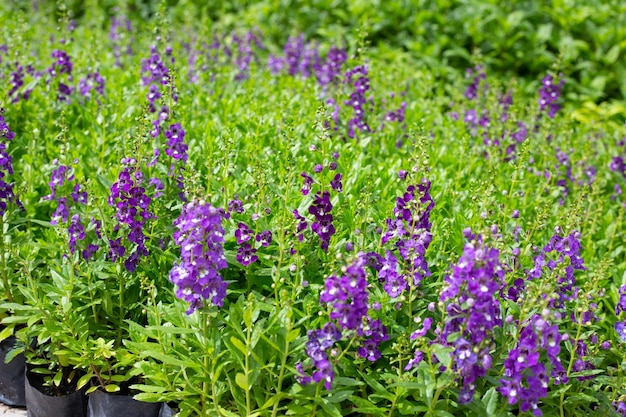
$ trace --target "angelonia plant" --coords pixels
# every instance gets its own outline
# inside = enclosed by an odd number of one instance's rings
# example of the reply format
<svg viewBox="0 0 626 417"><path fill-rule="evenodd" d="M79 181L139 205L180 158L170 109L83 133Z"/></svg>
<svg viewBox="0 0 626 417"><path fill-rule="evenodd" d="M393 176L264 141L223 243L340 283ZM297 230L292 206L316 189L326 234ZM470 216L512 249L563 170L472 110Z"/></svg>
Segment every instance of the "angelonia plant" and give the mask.
<svg viewBox="0 0 626 417"><path fill-rule="evenodd" d="M150 19L140 19L133 8L94 9L74 20L65 5L31 4L27 13L11 4L0 5L0 14L17 13L0 31L0 94L5 110L0 116L0 184L2 287L0 339L15 333L18 342L11 356L24 352L30 371L42 374L49 389L59 395L77 389L133 395L136 400L169 403L180 416L401 416L626 416L625 360L626 318L625 127L611 120L586 126L569 118L579 105L568 97L567 68L546 68L531 82L497 78L477 54L471 69L459 68L442 78L416 66L407 54L368 47L363 36L311 37L289 28L282 39L266 38L260 28L211 21L192 5L160 8Z"/></svg>

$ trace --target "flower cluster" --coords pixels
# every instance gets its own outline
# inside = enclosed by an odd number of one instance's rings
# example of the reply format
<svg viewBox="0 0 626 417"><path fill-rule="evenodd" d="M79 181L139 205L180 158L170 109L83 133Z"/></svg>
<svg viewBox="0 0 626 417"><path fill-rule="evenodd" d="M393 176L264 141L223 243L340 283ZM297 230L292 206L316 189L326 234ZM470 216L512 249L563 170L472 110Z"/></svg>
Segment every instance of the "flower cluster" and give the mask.
<svg viewBox="0 0 626 417"><path fill-rule="evenodd" d="M314 202L310 205L308 210L315 218L310 228L321 238L321 246L324 251L328 251L331 236L336 232L333 222L333 216L331 212L333 207L330 198L330 194L327 190L323 192L318 192L315 196Z"/></svg>
<svg viewBox="0 0 626 417"><path fill-rule="evenodd" d="M210 204L203 201L193 201L185 205L180 215L174 223L176 230L173 236L175 243L181 247L181 260L175 263L169 274L170 281L176 286L176 296L190 303L187 313L190 314L197 309L202 307L203 300L207 300L215 306L222 307L225 298L227 285L219 274L220 270L227 268L227 264L223 249L224 237L224 231L222 225L222 218L218 210Z"/></svg>
<svg viewBox="0 0 626 417"><path fill-rule="evenodd" d="M313 382L324 381L326 389L330 390L334 374L326 351L332 347L335 342L340 340L342 336L342 331L355 331L357 336L361 337L361 345L357 352L359 356L373 362L382 357L378 345L389 338L387 330L379 319L375 320L368 316L369 304L368 306L369 294L367 290L367 280L365 268L368 256L360 252L353 263L342 270L343 274L339 278L335 273L327 278L323 290L320 295L320 304L331 304L330 322L326 323L321 330L313 330L308 332L308 341L306 347L307 354L311 359L315 370L312 377L306 375L301 362L296 366L300 374L296 379L303 385Z"/></svg>
<svg viewBox="0 0 626 417"><path fill-rule="evenodd" d="M476 66L473 68L466 68L466 78L470 79L472 80L470 85L468 85L464 94L467 100L473 100L477 98L481 85L481 81L485 90L489 88L487 83L482 81L486 79L486 74L484 70L481 66Z"/></svg>
<svg viewBox="0 0 626 417"><path fill-rule="evenodd" d="M232 35L232 42L236 50L236 54L234 56L234 63L238 70L238 72L235 77L236 81L240 81L248 78L250 69L250 65L252 61L258 61L258 57L254 49L264 49L261 39L260 33L249 30L243 38L234 33ZM229 49L226 50L230 53Z"/></svg>
<svg viewBox="0 0 626 417"><path fill-rule="evenodd" d="M123 68L121 61L122 50L121 39L127 35L119 28L123 28L129 34L132 30L131 20L112 16L111 19L111 26L109 30L109 36L110 40L114 43L114 47L115 67ZM132 52L132 47L131 49L132 42L128 42L126 49L126 54L131 56Z"/></svg>
<svg viewBox="0 0 626 417"><path fill-rule="evenodd" d="M146 193L146 189L143 185L144 181L144 175L137 165L137 161L133 158L123 158L122 164L126 165L119 175L118 180L111 187L108 202L109 206L115 208L118 224L114 230L119 231L124 224L128 230L127 239L134 245L134 249L125 261L125 267L131 273L135 271L142 256L148 256L148 251L146 244L146 236L144 232L144 227L147 221L156 217L149 210L149 206L152 200ZM115 244L111 243L109 258L113 260L124 255L125 251L119 237Z"/></svg>
<svg viewBox="0 0 626 417"><path fill-rule="evenodd" d="M328 356L327 352L342 336L340 331L335 324L329 322L325 324L322 329L313 330L309 330L307 334L308 339L306 345L306 350L307 356L311 359L314 370L311 377L307 375L301 362L296 365L296 368L299 373L295 378L301 385L306 385L312 382L317 383L323 381L326 389L330 391L332 381L334 377L334 372Z"/></svg>
<svg viewBox="0 0 626 417"><path fill-rule="evenodd" d="M619 299L615 309L615 313L619 318L620 313L626 311L626 285L622 285L619 290ZM615 324L615 330L619 338L622 342L626 342L626 321L617 321Z"/></svg>
<svg viewBox="0 0 626 417"><path fill-rule="evenodd" d="M552 363L552 376L562 376L555 379L555 383L566 382L565 370L562 365L558 356L561 350L560 345L562 338L557 325L551 325L539 315L535 315L528 324L521 329L519 339L515 348L510 351L504 365L504 376L500 381L501 385L498 390L511 406L519 402L521 412L531 412L535 416L544 415L538 407L538 400L546 397L550 378L545 364L542 360L542 352L545 352L548 359L548 363Z"/></svg>
<svg viewBox="0 0 626 417"><path fill-rule="evenodd" d="M305 43L304 34L297 37L290 37L284 47L283 52L284 56L276 56L271 54L268 59L267 66L273 74L279 74L285 68L291 77L299 74L306 78L314 75L319 84L324 88L336 81L340 75L342 67L347 59L347 54L344 50L336 46L331 47L325 59L320 58L318 45L310 43Z"/></svg>
<svg viewBox="0 0 626 417"><path fill-rule="evenodd" d="M365 264L365 256L359 255L354 263L347 268L341 278L334 274L326 279L324 289L320 296L320 303L328 304L332 302L332 311L330 314L330 318L337 321L338 326L342 329L349 330L355 330L361 327L368 311L368 297L366 273L364 268Z"/></svg>
<svg viewBox="0 0 626 417"><path fill-rule="evenodd" d="M8 202L13 202L16 197L15 196L13 188L13 184L7 182L9 175L13 175L12 157L7 152L7 144L15 137L15 133L11 131L2 114L0 114L0 216L4 215L8 207Z"/></svg>
<svg viewBox="0 0 626 417"><path fill-rule="evenodd" d="M553 119L555 115L561 108L560 100L564 83L563 79L556 83L553 76L548 74L542 80L541 86L538 92L539 96L538 102L540 107L540 111L545 111L546 107L548 110L548 116Z"/></svg>
<svg viewBox="0 0 626 417"><path fill-rule="evenodd" d="M167 86L170 82L170 77L169 70L163 61L155 46L152 45L150 58L142 60L141 65L142 79L143 85L149 87L147 98L149 102L149 108L152 113L156 112L157 108L155 104L162 96L159 86Z"/></svg>
<svg viewBox="0 0 626 417"><path fill-rule="evenodd" d="M343 103L353 109L353 116L348 122L348 137L353 138L355 137L357 129L362 132L370 132L371 130L366 120L368 100L365 95L370 88L370 82L368 74L368 69L367 65L361 65L353 68L345 73L344 83L352 87L353 90L348 99Z"/></svg>
<svg viewBox="0 0 626 417"><path fill-rule="evenodd" d="M72 81L72 75L73 65L71 61L71 57L64 51L60 50L54 50L51 55L54 61L47 71L51 78L56 78L62 74L66 74L68 83ZM69 102L69 97L73 91L73 87L59 80L57 88L57 100L61 102Z"/></svg>
<svg viewBox="0 0 626 417"><path fill-rule="evenodd" d="M392 242L403 260L410 275L409 279L413 286L419 285L424 277L431 274L424 256L426 251L432 240L430 213L435 204L430 194L431 183L425 179L419 184L408 186L406 191L401 197L397 197L392 218L386 219L387 229L382 238L382 245ZM385 289L391 297L397 297L406 287L406 279L397 273L397 258L392 252L388 251L383 261L383 268L379 274L379 278L385 282Z"/></svg>
<svg viewBox="0 0 626 417"><path fill-rule="evenodd" d="M46 200L54 201L58 204L51 218L50 224L55 226L68 223L67 229L68 237L68 245L71 255L76 251L78 242L85 240L86 235L86 231L79 213L75 213L70 217L70 212L73 207L78 207L78 205L86 205L88 201L88 196L87 192L82 190L81 184L75 181L75 176L71 167L64 165L58 165L52 172L49 184L51 193L43 198ZM82 253L83 258L88 261L96 252L100 247L93 243L88 243ZM75 182L69 193L70 199L62 190L68 190L72 182ZM98 228L95 233L99 234Z"/></svg>
<svg viewBox="0 0 626 417"><path fill-rule="evenodd" d="M357 330L358 335L362 337L365 336L361 343L362 343L361 347L357 351L360 357L364 358L372 362L377 361L382 356L379 347L382 342L388 340L388 331L379 319L375 320L368 316L367 317L367 323Z"/></svg>
<svg viewBox="0 0 626 417"><path fill-rule="evenodd" d="M500 254L498 250L486 246L479 235L472 241L466 244L462 255L450 274L445 277L444 288L440 296L440 301L446 304L447 317L440 338L442 344L453 347L454 369L462 379L463 387L459 393L459 403L468 403L472 401L477 378L483 377L492 364L491 352L494 328L502 325L500 306L495 294L502 288L505 272L500 262ZM450 339L454 334L460 336L455 340Z"/></svg>
<svg viewBox="0 0 626 417"><path fill-rule="evenodd" d="M549 304L551 308L560 309L564 308L566 302L572 300L576 297L579 290L575 285L576 281L573 271L580 270L585 270L584 261L581 255L580 233L575 231L571 232L567 237L561 237L558 227L550 240L534 258L534 265L532 269L526 271L527 279L540 279L544 274L548 275L555 272L560 274L556 277L557 288L555 288L555 296L550 299Z"/></svg>
<svg viewBox="0 0 626 417"><path fill-rule="evenodd" d="M90 73L85 77L80 80L78 86L78 90L81 95L86 98L91 98L91 91L94 90L101 96L104 96L105 79L97 72Z"/></svg>
<svg viewBox="0 0 626 417"><path fill-rule="evenodd" d="M184 140L185 136L185 132L179 123L175 123L177 124L172 124L164 134L167 139L167 143L166 154L172 157L173 159L180 160L186 163L188 158L188 154L187 153L188 147Z"/></svg>

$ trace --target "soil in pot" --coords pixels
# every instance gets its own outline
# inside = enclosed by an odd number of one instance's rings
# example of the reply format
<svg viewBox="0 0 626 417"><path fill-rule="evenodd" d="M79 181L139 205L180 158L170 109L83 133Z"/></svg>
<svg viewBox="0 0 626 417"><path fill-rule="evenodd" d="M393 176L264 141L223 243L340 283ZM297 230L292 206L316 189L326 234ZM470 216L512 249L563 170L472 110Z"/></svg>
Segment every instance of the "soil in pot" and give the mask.
<svg viewBox="0 0 626 417"><path fill-rule="evenodd" d="M159 417L162 407L162 403L148 403L135 400L130 396L111 394L98 390L89 394L87 417Z"/></svg>
<svg viewBox="0 0 626 417"><path fill-rule="evenodd" d="M70 385L60 387L60 389L44 386L43 379L40 375L32 373L27 370L25 381L25 392L27 412L27 417L84 417L86 414L87 398L84 394L84 391L77 391Z"/></svg>
<svg viewBox="0 0 626 417"><path fill-rule="evenodd" d="M11 406L26 407L24 386L25 371L25 359L22 353L13 358L9 363L5 363L5 359L10 350L14 347L16 340L14 337L10 337L0 342L0 402Z"/></svg>

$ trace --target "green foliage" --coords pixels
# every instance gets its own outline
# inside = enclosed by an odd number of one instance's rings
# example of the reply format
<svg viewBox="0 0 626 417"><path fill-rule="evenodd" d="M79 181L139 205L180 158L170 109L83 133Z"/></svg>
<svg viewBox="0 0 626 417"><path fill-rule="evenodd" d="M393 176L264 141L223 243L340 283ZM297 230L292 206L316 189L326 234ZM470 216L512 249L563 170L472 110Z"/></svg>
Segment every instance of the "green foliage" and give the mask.
<svg viewBox="0 0 626 417"><path fill-rule="evenodd" d="M348 416L507 416L521 414L519 403L510 404L501 389L507 355L519 345L522 328L539 316L551 319L563 335L559 354L569 381L559 386L552 378L539 406L545 415L612 415L613 403L625 399L623 340L615 330L620 285L626 283L626 239L624 197L616 190L626 187L626 177L608 167L624 150L623 103L590 104L619 97L617 80L623 70L620 4L597 4L594 9L582 2L416 2L278 1L122 3L105 1L44 3L38 13L19 1L0 4L0 37L9 49L0 62L0 93L6 121L17 136L7 147L14 163L12 180L25 210L12 203L1 221L0 339L15 333L31 367L59 390L66 385L117 392L130 388L138 400L175 403L181 416L266 416L289 415ZM389 333L375 362L358 352L366 346L361 330L343 329L342 337L327 352L334 376L328 390L323 381L301 385L302 377L314 364L307 354L310 333L329 322L335 307L319 300L330 275L341 275L363 253L399 253L398 246L381 242L399 198L424 179L430 180L432 239L424 255L431 273L398 296L390 296L375 267L366 267L369 318L381 321ZM472 401L461 405L459 395L464 387L455 346L465 329L438 337L455 312L441 294L467 243L463 232L468 227L498 252L506 274L496 297L503 322L483 344L493 362L476 381ZM173 239L174 223L187 201L204 201L223 211L224 251L228 267L219 272L229 287L222 307L205 300L198 310L187 315L188 304L174 297L185 293L167 280L174 265L180 262L180 243ZM135 271L111 257L112 240L118 235L130 249L133 243L116 221L120 208L107 200L129 157L136 158L136 171L165 182L162 197L149 187L151 214L144 228L147 253ZM270 53L277 54L291 33L319 41L322 58L334 45L345 46L349 56L337 81L321 87L314 76L273 74L265 67ZM570 258L554 269L543 268L540 280L527 278L536 256L557 230L563 236L579 231L585 268L574 273L579 291L555 314L550 303ZM88 192L87 205L71 204L70 216L79 215L86 233L71 250L69 223L50 224L59 203L50 197L51 173L62 163L74 176L55 191L70 202L75 182ZM331 191L334 232L325 251L319 237L310 227L299 231L294 209L312 223L310 208L317 192L333 190L329 182L342 173L343 192ZM153 45L169 69L167 85L151 113L141 68ZM364 119L371 128L349 133L354 89L345 71L366 63L369 78ZM184 127L188 158L185 165L165 152L168 141L162 132L152 135L153 122L164 104L170 109L163 130L175 122ZM536 90L546 72L558 78L565 73L564 108L552 118L538 108ZM248 67L238 60L238 45L254 25L261 29L266 48L255 48ZM239 260L238 223L249 225L258 260L246 266ZM471 101L463 93L472 81L457 72L477 63L486 65L486 78ZM78 81L97 70L105 79L105 95L80 96ZM51 77L52 51L63 49L72 58L73 77ZM26 72L18 93L31 96L13 103L9 92L16 62L43 72L41 76ZM111 16L121 21L130 16L134 28L109 38ZM57 100L59 85L66 82L77 88L66 103ZM512 300L505 295L518 279L525 282L524 295ZM303 172L313 176L312 192L302 195ZM405 104L406 118L397 124L389 114ZM432 330L412 338L427 318L435 320ZM91 241L100 245L92 259L81 255ZM254 237L271 230L273 241L264 247ZM408 277L414 268L402 262L397 271ZM471 111L489 122L465 122ZM233 199L241 200L242 212L228 208ZM590 362L589 369L574 369L577 360ZM417 352L423 352L423 361L409 367ZM590 346L585 354L577 352L579 341ZM71 33L66 26L75 17L78 27ZM103 223L99 238L92 217ZM179 180L184 183L184 200L179 197ZM582 319L591 310L598 320ZM220 47L209 48L216 35ZM334 103L341 108L335 122ZM508 92L513 104L503 104Z"/></svg>

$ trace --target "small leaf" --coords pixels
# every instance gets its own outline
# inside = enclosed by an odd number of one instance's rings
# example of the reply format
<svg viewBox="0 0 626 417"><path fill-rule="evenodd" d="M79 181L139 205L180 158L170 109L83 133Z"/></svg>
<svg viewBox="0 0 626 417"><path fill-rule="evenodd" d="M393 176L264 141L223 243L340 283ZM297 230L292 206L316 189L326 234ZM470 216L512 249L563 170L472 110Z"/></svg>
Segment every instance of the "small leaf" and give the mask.
<svg viewBox="0 0 626 417"><path fill-rule="evenodd" d="M246 375L242 373L237 373L235 379L237 385L242 389L247 391L249 388L248 383L248 379Z"/></svg>
<svg viewBox="0 0 626 417"><path fill-rule="evenodd" d="M3 341L14 334L13 333L14 328L12 327L6 327L1 331L0 332L0 342Z"/></svg>
<svg viewBox="0 0 626 417"><path fill-rule="evenodd" d="M245 345L241 340L234 336L233 335L230 339L231 343L233 343L233 345L245 355L249 354L248 353L248 351Z"/></svg>
<svg viewBox="0 0 626 417"><path fill-rule="evenodd" d="M113 384L109 384L104 387L105 391L111 393L120 391L120 387L117 385Z"/></svg>
<svg viewBox="0 0 626 417"><path fill-rule="evenodd" d="M81 377L77 383L77 390L79 390L83 387L88 383L89 383L94 374L91 373L89 373Z"/></svg>

